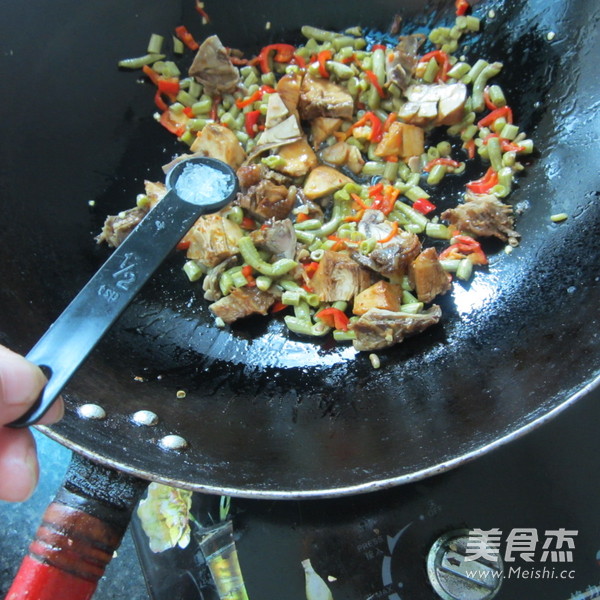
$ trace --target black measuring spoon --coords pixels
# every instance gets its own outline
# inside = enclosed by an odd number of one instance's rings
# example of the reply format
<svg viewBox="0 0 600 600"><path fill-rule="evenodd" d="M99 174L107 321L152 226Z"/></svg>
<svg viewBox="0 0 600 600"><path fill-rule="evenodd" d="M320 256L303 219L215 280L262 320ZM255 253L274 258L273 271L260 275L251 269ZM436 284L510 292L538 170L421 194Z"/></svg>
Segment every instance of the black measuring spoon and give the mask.
<svg viewBox="0 0 600 600"><path fill-rule="evenodd" d="M203 214L215 212L234 199L239 187L235 173L227 164L215 159L204 157L190 157L179 162L167 173L166 182L168 192L151 210L115 251L67 307L27 355L27 359L46 370L48 382L34 406L20 418L8 424L13 427L24 427L36 423L47 411L84 360L198 218Z"/></svg>

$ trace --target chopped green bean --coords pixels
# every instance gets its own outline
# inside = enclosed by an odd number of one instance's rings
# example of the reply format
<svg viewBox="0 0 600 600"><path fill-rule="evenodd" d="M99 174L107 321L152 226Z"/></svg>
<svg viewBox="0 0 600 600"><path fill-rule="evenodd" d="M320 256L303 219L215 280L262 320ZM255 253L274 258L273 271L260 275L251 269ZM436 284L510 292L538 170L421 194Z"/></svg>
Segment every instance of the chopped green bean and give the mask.
<svg viewBox="0 0 600 600"><path fill-rule="evenodd" d="M447 173L447 166L440 164L435 164L431 169L428 175L427 180L427 185L435 185L439 184Z"/></svg>
<svg viewBox="0 0 600 600"><path fill-rule="evenodd" d="M461 259L456 270L456 276L457 278L465 281L470 279L472 274L473 268L473 264L469 258Z"/></svg>
<svg viewBox="0 0 600 600"><path fill-rule="evenodd" d="M345 331L339 330L334 330L332 336L337 341L351 341L356 339L356 334L354 330L350 330Z"/></svg>
<svg viewBox="0 0 600 600"><path fill-rule="evenodd" d="M163 36L158 34L152 33L148 43L147 50L148 54L159 54L161 53L164 40Z"/></svg>
<svg viewBox="0 0 600 600"><path fill-rule="evenodd" d="M414 202L421 198L427 198L425 199L431 198L429 194L419 186L414 185L410 187L404 191L404 195L408 198Z"/></svg>
<svg viewBox="0 0 600 600"><path fill-rule="evenodd" d="M150 65L156 62L156 61L164 59L166 55L158 54L146 54L146 55L134 58L121 59L118 63L118 67L130 69L139 69L146 65Z"/></svg>
<svg viewBox="0 0 600 600"><path fill-rule="evenodd" d="M439 71L439 66L436 60L432 57L428 62L422 77L424 81L428 83L432 83L435 79Z"/></svg>
<svg viewBox="0 0 600 600"><path fill-rule="evenodd" d="M482 59L478 59L475 63L470 69L468 73L462 77L460 81L466 84L472 84L476 78L479 74L489 63Z"/></svg>
<svg viewBox="0 0 600 600"><path fill-rule="evenodd" d="M424 307L424 303L416 301L410 303L402 304L400 308L400 312L411 314L417 314L422 311Z"/></svg>
<svg viewBox="0 0 600 600"><path fill-rule="evenodd" d="M184 53L185 46L181 40L175 36L172 36L173 52L180 55Z"/></svg>
<svg viewBox="0 0 600 600"><path fill-rule="evenodd" d="M503 64L499 62L495 62L484 66L473 80L472 96L471 97L473 110L476 112L482 111L485 107L485 103L483 93L485 87L489 79L499 74L503 66Z"/></svg>
<svg viewBox="0 0 600 600"><path fill-rule="evenodd" d="M429 221L426 216L425 216L410 206L402 202L399 201L395 203L395 210L397 210L403 214L408 218L410 222L421 227L421 232L425 229Z"/></svg>
<svg viewBox="0 0 600 600"><path fill-rule="evenodd" d="M239 250L246 263L253 267L257 271L262 274L271 277L278 277L288 272L298 264L294 260L282 258L272 264L265 261L261 258L252 240L249 236L243 236L238 243Z"/></svg>
<svg viewBox="0 0 600 600"><path fill-rule="evenodd" d="M200 279L204 273L203 269L199 265L195 260L189 260L184 264L183 269L189 280L189 281L193 282Z"/></svg>
<svg viewBox="0 0 600 600"><path fill-rule="evenodd" d="M495 106L499 108L505 106L507 102L502 89L499 85L491 85L488 90L490 100Z"/></svg>
<svg viewBox="0 0 600 600"><path fill-rule="evenodd" d="M426 235L432 238L437 239L450 239L451 237L450 231L447 226L440 223L427 223L425 229Z"/></svg>
<svg viewBox="0 0 600 600"><path fill-rule="evenodd" d="M502 167L502 153L501 149L500 140L498 137L490 137L487 142L487 147L489 160L493 169L498 172Z"/></svg>

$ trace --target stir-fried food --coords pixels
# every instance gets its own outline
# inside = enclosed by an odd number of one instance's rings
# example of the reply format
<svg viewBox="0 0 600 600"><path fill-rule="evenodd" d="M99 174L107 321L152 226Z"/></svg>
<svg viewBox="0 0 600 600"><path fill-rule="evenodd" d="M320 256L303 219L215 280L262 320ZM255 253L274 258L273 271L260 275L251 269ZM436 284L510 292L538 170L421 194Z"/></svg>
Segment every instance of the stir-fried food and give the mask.
<svg viewBox="0 0 600 600"><path fill-rule="evenodd" d="M216 35L201 41L186 77L173 61L146 59L142 69L156 87L157 120L189 147L189 153L217 158L237 169L241 191L235 201L217 214L201 217L178 246L188 257L183 269L192 282L202 280L201 289L219 327L253 315L280 314L291 332L305 337L332 334L337 341L351 341L357 350L372 351L390 346L439 322L442 312L435 300L450 291L454 279L469 280L474 268L489 264L479 238L495 237L514 246L519 242L511 206L504 201L522 168L521 156L532 152L533 144L515 123L502 88L490 81L501 72L502 64L479 59L471 64L457 54L461 37L480 30L480 21L462 9L453 26L431 30L428 40L423 34L398 35L393 42L378 43L358 27L338 33L307 26L301 30L308 41L299 47L283 43L267 45L253 58L224 46ZM147 182L136 207L107 220L99 240L115 247L166 192L163 184ZM466 182L465 191L452 207L437 208L436 187L449 178L463 177L468 160L481 167L482 177Z"/></svg>

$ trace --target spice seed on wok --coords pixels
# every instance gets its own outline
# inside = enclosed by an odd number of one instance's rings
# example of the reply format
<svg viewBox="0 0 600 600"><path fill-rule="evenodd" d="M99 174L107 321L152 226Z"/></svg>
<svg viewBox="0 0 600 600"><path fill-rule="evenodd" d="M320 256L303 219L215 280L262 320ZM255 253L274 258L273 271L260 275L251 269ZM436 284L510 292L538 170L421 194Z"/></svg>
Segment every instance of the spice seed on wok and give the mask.
<svg viewBox="0 0 600 600"><path fill-rule="evenodd" d="M177 435L171 434L163 437L159 442L160 446L168 450L183 450L188 446L188 442L182 437Z"/></svg>
<svg viewBox="0 0 600 600"><path fill-rule="evenodd" d="M158 422L158 416L154 412L147 410L141 410L133 413L132 419L136 424L140 425L149 426L155 426Z"/></svg>
<svg viewBox="0 0 600 600"><path fill-rule="evenodd" d="M83 419L100 420L106 418L106 411L100 406L96 404L88 403L90 404L85 404L79 407L77 411L80 417L85 418Z"/></svg>

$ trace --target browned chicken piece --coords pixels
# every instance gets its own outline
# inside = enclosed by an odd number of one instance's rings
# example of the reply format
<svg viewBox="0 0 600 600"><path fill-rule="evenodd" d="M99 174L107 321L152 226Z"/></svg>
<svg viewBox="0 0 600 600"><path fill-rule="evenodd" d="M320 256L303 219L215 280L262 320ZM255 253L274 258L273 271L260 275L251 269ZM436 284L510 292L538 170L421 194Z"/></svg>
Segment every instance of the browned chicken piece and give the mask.
<svg viewBox="0 0 600 600"><path fill-rule="evenodd" d="M369 258L375 263L376 270L385 276L391 278L399 278L406 274L412 261L416 258L421 250L421 243L417 235L409 232L401 231L389 242L379 245L369 254Z"/></svg>
<svg viewBox="0 0 600 600"><path fill-rule="evenodd" d="M274 219L281 220L286 218L289 214L294 205L296 188L292 186L289 190L286 186L277 184L267 179L263 179L257 185L250 187L245 194L238 194L237 201L239 205L250 213L255 218L262 220Z"/></svg>
<svg viewBox="0 0 600 600"><path fill-rule="evenodd" d="M316 155L308 143L305 137L295 142L280 147L277 153L286 163L277 169L280 172L291 177L301 177L305 175L319 163Z"/></svg>
<svg viewBox="0 0 600 600"><path fill-rule="evenodd" d="M258 184L263 179L267 179L279 185L290 185L291 179L285 175L269 169L264 165L260 163L243 164L236 172L242 191L246 191L251 187Z"/></svg>
<svg viewBox="0 0 600 600"><path fill-rule="evenodd" d="M150 206L152 207L165 196L167 192L167 188L165 184L161 182L144 181L146 195L150 201Z"/></svg>
<svg viewBox="0 0 600 600"><path fill-rule="evenodd" d="M368 271L362 268L356 261L344 254L332 251L325 251L317 269L311 280L311 286L322 302L349 301L371 284L371 277Z"/></svg>
<svg viewBox="0 0 600 600"><path fill-rule="evenodd" d="M122 212L117 215L107 217L104 224L101 232L96 238L97 243L106 243L111 247L115 248L120 245L145 216L149 211L149 206L145 207L135 207Z"/></svg>
<svg viewBox="0 0 600 600"><path fill-rule="evenodd" d="M208 214L199 218L184 239L188 240L190 244L186 254L189 259L197 260L208 267L213 267L229 257L239 253L237 244L243 233L242 229L232 221L218 214Z"/></svg>
<svg viewBox="0 0 600 600"><path fill-rule="evenodd" d="M404 92L409 86L418 62L418 55L419 49L426 39L425 34L411 34L413 35L400 36L398 44L394 50L388 53L386 62L387 80L394 83Z"/></svg>
<svg viewBox="0 0 600 600"><path fill-rule="evenodd" d="M266 250L277 258L286 258L293 259L296 253L296 233L292 223L289 219L272 221L267 227L258 229L251 232L250 236L257 248Z"/></svg>
<svg viewBox="0 0 600 600"><path fill-rule="evenodd" d="M520 234L513 230L514 225L513 208L509 205L503 204L496 196L484 194L472 194L468 193L465 197L465 202L452 209L445 210L441 216L461 231L469 232L477 236L490 237L496 237L503 241L507 241L512 245L517 245Z"/></svg>
<svg viewBox="0 0 600 600"><path fill-rule="evenodd" d="M358 148L344 141L340 141L325 148L321 153L321 157L323 161L337 166L347 166L353 173L357 174L361 172L365 162Z"/></svg>
<svg viewBox="0 0 600 600"><path fill-rule="evenodd" d="M277 83L276 90L290 113L297 116L298 106L300 95L300 89L302 81L302 73L289 73L282 76Z"/></svg>
<svg viewBox="0 0 600 600"><path fill-rule="evenodd" d="M215 35L209 37L200 45L193 62L189 70L189 75L204 86L207 94L211 95L216 94L223 94L235 92L240 79L239 71L232 63L226 50L217 36Z"/></svg>
<svg viewBox="0 0 600 600"><path fill-rule="evenodd" d="M354 101L352 97L345 88L326 79L314 79L308 75L303 78L300 94L299 109L301 118L305 120L310 121L318 117L332 117L346 119L352 119L354 107Z"/></svg>
<svg viewBox="0 0 600 600"><path fill-rule="evenodd" d="M377 282L361 292L355 297L352 311L354 315L362 315L372 308L376 308L399 312L401 304L402 289L400 285L381 280Z"/></svg>
<svg viewBox="0 0 600 600"><path fill-rule="evenodd" d="M313 169L309 174L305 181L303 190L306 197L311 200L317 199L332 193L343 187L345 185L353 180L343 174L336 169L328 166L320 165Z"/></svg>
<svg viewBox="0 0 600 600"><path fill-rule="evenodd" d="M437 295L446 293L451 287L451 278L444 270L439 260L435 248L431 247L420 253L418 257L413 261L409 270L409 275L416 290L418 301L427 303L431 302Z"/></svg>
<svg viewBox="0 0 600 600"><path fill-rule="evenodd" d="M194 140L191 147L192 152L202 155L218 159L228 164L234 169L240 167L246 158L246 154L238 139L232 131L223 125L212 123L206 125L203 129L201 135Z"/></svg>
<svg viewBox="0 0 600 600"><path fill-rule="evenodd" d="M255 287L249 287L245 286L240 288L234 288L231 293L210 305L209 308L215 316L221 318L226 324L230 324L238 320L254 314L266 315L270 306L273 304L277 297L272 291L262 291Z"/></svg>
<svg viewBox="0 0 600 600"><path fill-rule="evenodd" d="M352 253L352 258L362 265L388 277L398 278L406 274L411 263L421 253L421 242L416 234L399 230L397 234L389 241L377 244L376 248L368 255L364 255L359 252ZM376 240L382 240L388 237L391 231L392 224L385 219L385 215L381 211L370 209L365 211L361 220L358 224L358 231L364 234L366 238L372 238Z"/></svg>
<svg viewBox="0 0 600 600"><path fill-rule="evenodd" d="M313 148L316 150L320 147L323 142L335 132L339 130L344 120L338 118L324 117L317 117L310 122Z"/></svg>
<svg viewBox="0 0 600 600"><path fill-rule="evenodd" d="M382 349L401 342L407 337L420 333L429 327L438 323L441 317L441 308L437 305L433 305L427 310L421 313L414 314L390 311L376 308L372 308L363 315L356 322L349 324L349 329L355 332L356 338L353 342L354 347L360 351L370 351Z"/></svg>
<svg viewBox="0 0 600 600"><path fill-rule="evenodd" d="M166 185L161 182L144 181L145 193L149 200L149 205L142 207L135 207L124 211L116 215L107 217L104 224L101 233L95 238L98 243L106 243L111 247L116 247L121 244L128 235L154 206L166 195L167 191Z"/></svg>
<svg viewBox="0 0 600 600"><path fill-rule="evenodd" d="M241 189L244 191L253 186L258 184L263 178L266 167L259 163L243 164L236 172Z"/></svg>
<svg viewBox="0 0 600 600"><path fill-rule="evenodd" d="M459 123L464 115L464 108L467 97L467 87L462 83L442 84L415 84L406 89L405 94L408 100L398 112L398 117L406 122L421 126L433 125L453 125Z"/></svg>

